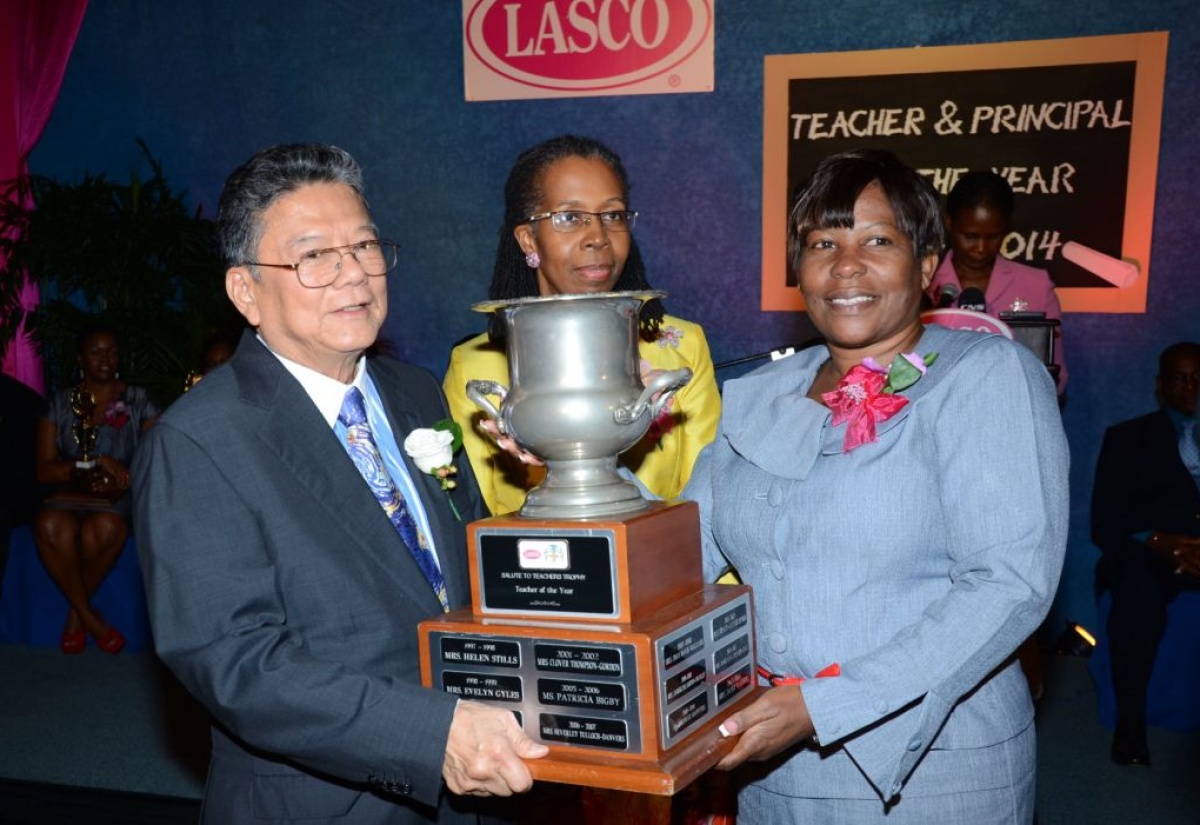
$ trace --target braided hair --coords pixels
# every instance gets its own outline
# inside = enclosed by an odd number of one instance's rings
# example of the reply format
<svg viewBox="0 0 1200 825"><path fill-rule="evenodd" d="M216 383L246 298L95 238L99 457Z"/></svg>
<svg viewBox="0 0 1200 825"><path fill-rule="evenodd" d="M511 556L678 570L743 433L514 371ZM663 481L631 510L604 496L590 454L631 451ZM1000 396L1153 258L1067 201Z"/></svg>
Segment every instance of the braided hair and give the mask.
<svg viewBox="0 0 1200 825"><path fill-rule="evenodd" d="M573 157L602 160L619 180L623 196L628 200L630 186L622 160L608 147L593 139L571 135L563 135L545 141L521 152L510 171L505 186L505 216L500 232L489 295L491 301L535 297L540 294L536 270L526 265L525 256L514 235L515 228L526 223L529 215L537 211L546 172L558 161ZM645 266L636 241L631 236L628 256L613 291L642 291L652 289L646 277ZM655 340L665 309L659 298L643 303L639 317L640 335L646 340ZM503 319L494 312L489 319L489 337L495 341L502 339L505 333Z"/></svg>

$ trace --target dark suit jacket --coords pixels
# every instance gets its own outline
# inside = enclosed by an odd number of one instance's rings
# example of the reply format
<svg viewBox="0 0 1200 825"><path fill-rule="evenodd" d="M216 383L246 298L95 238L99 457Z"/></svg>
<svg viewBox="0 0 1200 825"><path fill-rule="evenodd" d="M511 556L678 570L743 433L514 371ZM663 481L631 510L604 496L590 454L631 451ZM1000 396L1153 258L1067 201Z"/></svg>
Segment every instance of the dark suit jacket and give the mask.
<svg viewBox="0 0 1200 825"><path fill-rule="evenodd" d="M1134 535L1141 533L1159 531L1200 536L1200 491L1180 458L1177 433L1167 411L1159 411L1112 426L1106 432L1098 461L1093 492L1091 523L1094 541L1105 554L1133 550L1148 551Z"/></svg>
<svg viewBox="0 0 1200 825"><path fill-rule="evenodd" d="M35 448L39 420L44 412L46 403L42 396L22 382L0 372L0 526L28 522L37 506L38 488L35 477ZM0 578L4 571L0 567ZM6 543L0 553L6 549Z"/></svg>
<svg viewBox="0 0 1200 825"><path fill-rule="evenodd" d="M161 657L215 719L213 759L206 793L204 821L227 825L260 817L282 821L303 818L395 823L475 821L451 809L462 802L445 792L440 773L455 697L419 686L417 623L440 612L438 600L347 454L302 387L251 333L246 334L228 368L216 370L170 408L149 432L134 461L135 521L156 646ZM452 608L469 602L464 523L485 515L469 464L460 454L454 500L465 521L457 521L437 481L408 464L429 517ZM426 371L380 358L367 363L397 440L449 416L439 385Z"/></svg>

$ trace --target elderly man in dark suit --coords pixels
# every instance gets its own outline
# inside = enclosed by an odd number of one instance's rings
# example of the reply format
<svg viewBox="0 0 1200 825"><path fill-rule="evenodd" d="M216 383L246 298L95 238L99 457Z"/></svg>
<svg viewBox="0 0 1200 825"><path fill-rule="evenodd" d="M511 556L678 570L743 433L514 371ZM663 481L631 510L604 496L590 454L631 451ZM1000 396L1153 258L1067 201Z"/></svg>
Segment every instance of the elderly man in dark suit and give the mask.
<svg viewBox="0 0 1200 825"><path fill-rule="evenodd" d="M379 239L363 198L361 172L347 152L324 145L289 145L263 151L230 175L221 198L219 221L229 297L251 326L226 369L216 371L169 409L141 447L135 462L136 526L158 654L214 717L213 752L204 805L204 822L226 824L247 822L464 823L478 820L472 796L509 795L532 786L525 759L545 755L546 748L525 736L510 713L419 686L417 622L468 601L464 523L485 514L468 463L456 457L458 485L449 491L403 453L404 436L449 417L437 380L421 369L366 355L387 313L386 273L396 266L396 247Z"/></svg>
<svg viewBox="0 0 1200 825"><path fill-rule="evenodd" d="M1097 466L1092 506L1092 537L1102 552L1097 578L1111 588L1112 604L1108 622L1117 722L1111 752L1112 761L1124 765L1150 765L1150 755L1146 740L1146 695L1159 645L1167 626L1167 605L1184 589L1200 589L1200 450L1195 429L1197 394L1200 389L1200 343L1182 342L1166 348L1160 356L1156 387L1162 407L1156 412L1115 425L1107 430Z"/></svg>

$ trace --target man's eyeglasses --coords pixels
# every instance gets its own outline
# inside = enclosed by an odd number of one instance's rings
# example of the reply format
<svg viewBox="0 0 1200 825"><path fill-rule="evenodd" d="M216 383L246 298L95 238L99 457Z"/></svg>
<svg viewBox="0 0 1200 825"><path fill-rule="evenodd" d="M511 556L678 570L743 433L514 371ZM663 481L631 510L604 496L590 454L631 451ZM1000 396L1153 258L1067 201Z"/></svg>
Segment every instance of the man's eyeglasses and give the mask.
<svg viewBox="0 0 1200 825"><path fill-rule="evenodd" d="M638 213L634 211L618 210L595 212L570 210L545 212L532 215L527 218L528 223L549 219L553 230L564 233L572 233L580 231L591 225L593 218L598 219L601 225L606 231L619 232L629 232L633 227Z"/></svg>
<svg viewBox="0 0 1200 825"><path fill-rule="evenodd" d="M399 246L394 243L376 240L371 240L338 247L313 250L306 253L295 263L280 264L245 261L244 265L292 269L296 274L301 285L308 288L323 288L333 283L341 272L344 255L349 254L354 258L367 276L376 277L385 275L397 266Z"/></svg>

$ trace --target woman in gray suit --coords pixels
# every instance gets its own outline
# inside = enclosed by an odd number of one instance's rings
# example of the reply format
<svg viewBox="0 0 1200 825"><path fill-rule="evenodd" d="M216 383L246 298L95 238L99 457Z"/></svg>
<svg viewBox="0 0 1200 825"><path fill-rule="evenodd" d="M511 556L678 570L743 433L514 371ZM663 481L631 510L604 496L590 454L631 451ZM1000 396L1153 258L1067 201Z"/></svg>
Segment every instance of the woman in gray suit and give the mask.
<svg viewBox="0 0 1200 825"><path fill-rule="evenodd" d="M1032 353L1001 337L921 325L921 296L935 269L943 236L939 199L927 181L886 152L862 151L826 158L794 202L790 215L789 252L810 317L827 342L725 384L721 427L713 444L701 455L685 495L701 504L706 574L712 580L733 566L754 589L760 664L770 685L750 707L726 719L722 732L739 739L719 768L744 767L738 822L1029 822L1033 819L1035 756L1032 701L1013 651L1042 622L1055 592L1067 539L1067 450L1052 381Z"/></svg>

